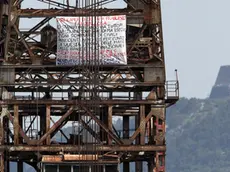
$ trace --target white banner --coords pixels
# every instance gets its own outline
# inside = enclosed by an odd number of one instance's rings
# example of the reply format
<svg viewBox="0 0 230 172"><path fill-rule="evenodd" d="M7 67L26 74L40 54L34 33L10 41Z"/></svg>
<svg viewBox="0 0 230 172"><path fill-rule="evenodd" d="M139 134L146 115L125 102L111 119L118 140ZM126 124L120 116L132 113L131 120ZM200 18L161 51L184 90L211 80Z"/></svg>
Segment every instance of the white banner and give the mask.
<svg viewBox="0 0 230 172"><path fill-rule="evenodd" d="M126 15L120 15L118 16L108 16L86 17L57 17L57 54L56 65L76 65L89 64L96 65L94 64L107 65L127 65L126 42Z"/></svg>

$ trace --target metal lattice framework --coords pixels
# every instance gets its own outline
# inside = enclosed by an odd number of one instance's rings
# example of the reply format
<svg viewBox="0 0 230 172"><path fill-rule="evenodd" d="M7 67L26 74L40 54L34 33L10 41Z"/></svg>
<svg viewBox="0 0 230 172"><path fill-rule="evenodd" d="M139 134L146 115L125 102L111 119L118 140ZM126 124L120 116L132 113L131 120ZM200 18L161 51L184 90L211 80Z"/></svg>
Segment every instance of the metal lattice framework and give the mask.
<svg viewBox="0 0 230 172"><path fill-rule="evenodd" d="M22 0L8 0L0 3L0 8L1 52L0 57L3 63L0 67L1 79L1 98L0 103L2 108L0 126L0 172L9 171L9 161L18 161L18 171L22 172L22 163L24 162L34 167L38 171L42 170L36 163L45 161L46 157L51 157L53 163L62 163L67 156L68 162L94 164L110 164L123 163L123 172L130 172L130 162L135 162L135 172L143 171L143 162L148 162L148 171L165 172L165 153L166 149L165 136L165 111L167 107L175 103L179 97L178 81L166 81L165 71L160 0L127 0L127 7L123 9L114 9L102 8L101 4L111 2L107 0L97 2L98 8L72 6L68 0L64 3L48 0L39 0L46 3L58 6L52 9L22 9ZM41 35L41 28L55 16L90 16L117 15L127 15L127 46L128 66L101 66L97 74L92 68L83 66L55 66L56 50L56 42L52 42L48 47L43 45L40 40L33 37ZM69 121L78 123L84 128L78 133L77 144L64 130L65 126ZM25 31L19 28L21 18L43 18L38 24ZM80 134L84 130L92 136L94 143L80 140ZM116 127L113 117L120 117L122 124L121 128ZM58 133L64 137L66 142L52 140ZM78 154L83 157L94 155L94 158L79 158ZM94 121L93 125L100 129L96 129L90 125L90 121ZM96 84L91 84L94 78L98 78ZM129 122L135 119L135 123L132 127ZM63 155L61 161L59 155ZM96 91L97 95L92 94ZM37 134L32 133L36 130Z"/></svg>

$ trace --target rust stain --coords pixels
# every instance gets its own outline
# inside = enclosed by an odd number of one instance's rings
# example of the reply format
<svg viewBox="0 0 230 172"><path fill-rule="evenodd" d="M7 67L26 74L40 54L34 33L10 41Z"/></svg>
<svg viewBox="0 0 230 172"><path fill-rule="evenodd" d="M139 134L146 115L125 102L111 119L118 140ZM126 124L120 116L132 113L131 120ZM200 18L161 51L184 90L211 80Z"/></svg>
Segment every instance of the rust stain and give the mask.
<svg viewBox="0 0 230 172"><path fill-rule="evenodd" d="M62 162L63 160L63 156L61 155L43 155L42 160L42 162Z"/></svg>
<svg viewBox="0 0 230 172"><path fill-rule="evenodd" d="M78 155L65 154L64 157L64 161L93 161L98 160L98 155L86 155L82 154Z"/></svg>
<svg viewBox="0 0 230 172"><path fill-rule="evenodd" d="M42 162L54 162L54 163L66 161L94 161L98 160L98 155L90 155L82 154L78 155L70 154L66 154L62 155L43 155L42 160Z"/></svg>

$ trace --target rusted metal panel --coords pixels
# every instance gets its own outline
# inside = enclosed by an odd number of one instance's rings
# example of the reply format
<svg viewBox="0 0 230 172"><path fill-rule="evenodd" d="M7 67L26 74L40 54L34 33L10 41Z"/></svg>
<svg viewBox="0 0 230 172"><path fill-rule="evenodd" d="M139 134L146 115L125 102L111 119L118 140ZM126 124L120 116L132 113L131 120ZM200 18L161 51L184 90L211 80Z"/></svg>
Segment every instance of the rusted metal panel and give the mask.
<svg viewBox="0 0 230 172"><path fill-rule="evenodd" d="M137 15L136 17L132 17L128 18L127 23L127 25L133 25L131 26L141 27L144 20L144 17L143 16L139 16L139 18Z"/></svg>
<svg viewBox="0 0 230 172"><path fill-rule="evenodd" d="M2 84L6 83L5 84L7 83L8 84L14 84L15 82L15 70L13 69L2 69L0 66L0 83Z"/></svg>
<svg viewBox="0 0 230 172"><path fill-rule="evenodd" d="M41 44L42 44L46 47L47 47L52 44L53 44L54 40L56 43L57 39L57 31L54 27L50 25L46 25L46 26L42 28L40 32L41 32Z"/></svg>
<svg viewBox="0 0 230 172"><path fill-rule="evenodd" d="M82 154L78 155L80 154L76 155L66 154L64 155L64 159L62 160L67 161L93 161L98 160L98 155L90 155Z"/></svg>
<svg viewBox="0 0 230 172"><path fill-rule="evenodd" d="M155 134L154 139L157 145L161 145L164 144L165 138L165 107L160 107L162 108L152 108L153 114L154 112L155 119L154 126L155 124L155 128L156 132L155 130L156 136Z"/></svg>
<svg viewBox="0 0 230 172"><path fill-rule="evenodd" d="M42 158L42 162L57 162L55 163L59 162L62 162L63 160L63 155L43 155Z"/></svg>
<svg viewBox="0 0 230 172"><path fill-rule="evenodd" d="M155 112L153 112L154 114L153 115L161 119L161 120L165 120L165 107L163 106L164 107L157 108L153 108L151 109Z"/></svg>
<svg viewBox="0 0 230 172"><path fill-rule="evenodd" d="M149 4L144 11L144 19L147 24L159 24L161 21L161 16L159 8L159 6L153 3L151 4Z"/></svg>
<svg viewBox="0 0 230 172"><path fill-rule="evenodd" d="M3 10L2 14L5 15L9 16L8 15L8 7L10 7L6 4L3 4Z"/></svg>
<svg viewBox="0 0 230 172"><path fill-rule="evenodd" d="M166 69L162 68L161 68L148 67L144 68L144 81L147 82L165 82L164 71Z"/></svg>

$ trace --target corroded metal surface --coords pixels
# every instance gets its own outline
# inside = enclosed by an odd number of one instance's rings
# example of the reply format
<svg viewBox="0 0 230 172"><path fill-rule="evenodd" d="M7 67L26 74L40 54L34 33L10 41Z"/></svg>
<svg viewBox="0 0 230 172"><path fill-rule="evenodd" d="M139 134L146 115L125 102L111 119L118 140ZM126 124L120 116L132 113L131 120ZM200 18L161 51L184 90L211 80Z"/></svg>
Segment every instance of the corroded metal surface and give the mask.
<svg viewBox="0 0 230 172"><path fill-rule="evenodd" d="M18 161L18 168L22 170L22 162L27 162L38 171L41 171L37 166L38 161L61 163L65 160L72 164L85 163L90 165L89 161L101 164L113 164L124 163L124 172L130 172L130 162L135 162L136 171L142 171L143 167L140 162L148 161L148 171L165 172L165 111L167 107L175 103L179 97L179 85L178 80L172 81L166 81L160 0L149 1L143 0L127 0L127 8L117 9L102 8L100 3L93 4L86 8L79 8L79 3L74 6L67 1L63 3L52 1L56 8L32 9L36 6L25 9L21 8L21 0L10 0L8 4L0 4L0 59L2 63L0 67L0 93L1 97L0 104L2 108L0 124L0 171L8 171L9 160ZM96 16L121 15L127 15L127 65L123 66L116 65L100 66L85 65L81 66L56 66L56 29L45 26L53 18L57 16ZM34 26L25 30L18 28L22 17L24 22L30 22L29 18L40 18L44 18ZM50 38L51 42L47 42L46 35L51 32ZM119 116L118 123L113 119ZM35 38L41 36L42 40ZM65 129L67 125L71 130ZM9 127L10 122L14 127ZM103 1L109 4L109 0ZM50 0L45 1L51 4ZM89 39L94 40L93 36Z"/></svg>
<svg viewBox="0 0 230 172"><path fill-rule="evenodd" d="M108 16L115 15L121 15L121 14L129 16L143 16L143 10L141 9L137 10L123 9L96 9L98 10L90 9L64 9L66 10L60 9L21 9L19 10L13 12L13 13L18 16L23 17L47 17L66 16L93 16L98 15L103 16L110 15Z"/></svg>
<svg viewBox="0 0 230 172"><path fill-rule="evenodd" d="M71 145L61 146L54 145L50 146L22 146L18 145L20 146L0 146L0 150L6 150L10 152L18 151L21 152L39 151L42 152L59 152L63 151L70 152L77 152L96 151L106 151L122 152L124 151L133 152L148 151L146 152L165 151L167 147L163 146L145 145L146 146L138 145L132 145L116 146L96 145L75 146Z"/></svg>

